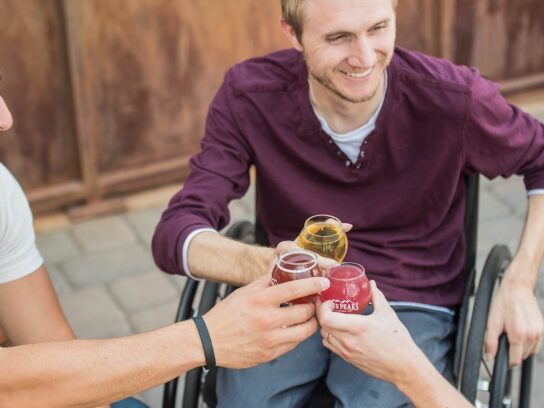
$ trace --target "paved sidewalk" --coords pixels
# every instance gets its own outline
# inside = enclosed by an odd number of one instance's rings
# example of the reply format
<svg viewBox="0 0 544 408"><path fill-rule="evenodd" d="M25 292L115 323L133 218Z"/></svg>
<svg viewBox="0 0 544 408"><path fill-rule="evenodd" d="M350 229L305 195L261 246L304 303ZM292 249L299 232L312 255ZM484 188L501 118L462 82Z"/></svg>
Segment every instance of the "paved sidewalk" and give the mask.
<svg viewBox="0 0 544 408"><path fill-rule="evenodd" d="M69 320L80 338L101 338L133 334L157 328L172 323L185 278L169 276L158 271L152 260L150 252L150 242L153 230L170 196L177 190L177 186L170 186L127 198L126 203L130 211L126 213L74 224L68 222L64 216L58 214L36 220L38 245L44 257L62 305ZM478 265L483 265L483 258L494 243L505 243L514 251L521 233L526 206L526 199L522 182L518 177L510 180L482 181L481 194L478 254ZM252 190L245 198L232 204L231 211L233 221L250 218L254 211ZM544 377L544 351L537 358L533 386L533 407L544 406L544 390L537 386L539 378ZM152 407L161 407L162 387L158 387L139 394L140 398ZM527 108L544 121L544 105L541 98ZM541 270L538 288L540 306L544 311L544 281Z"/></svg>

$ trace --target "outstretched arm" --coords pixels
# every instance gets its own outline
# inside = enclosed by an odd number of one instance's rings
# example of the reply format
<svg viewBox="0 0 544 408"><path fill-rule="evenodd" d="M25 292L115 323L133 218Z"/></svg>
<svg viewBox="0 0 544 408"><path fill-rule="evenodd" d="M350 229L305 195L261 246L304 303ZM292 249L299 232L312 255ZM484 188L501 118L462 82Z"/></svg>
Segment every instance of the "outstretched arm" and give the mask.
<svg viewBox="0 0 544 408"><path fill-rule="evenodd" d="M333 312L332 301L321 304L318 310L318 319L321 326L324 346L368 374L394 384L418 407L438 408L451 407L471 407L469 403L434 367L413 341L408 331L388 304L382 292L378 290L374 281L371 282L374 312L368 316L343 314Z"/></svg>
<svg viewBox="0 0 544 408"><path fill-rule="evenodd" d="M244 285L251 282L267 273L277 253L275 249L246 244L223 236L213 232L202 232L195 236L190 243L188 253L188 265L192 275L196 277L216 281L224 282L238 286Z"/></svg>
<svg viewBox="0 0 544 408"><path fill-rule="evenodd" d="M280 252L297 246L294 241L282 241L274 248L268 248L245 244L222 236L212 232L202 232L193 238L189 247L189 268L194 276L211 280L225 282L239 286L253 281L268 273L275 258ZM335 261L319 256L319 265L324 269ZM342 223L343 232L349 232L353 226L348 223Z"/></svg>
<svg viewBox="0 0 544 408"><path fill-rule="evenodd" d="M205 359L197 329L192 321L186 321L154 331L122 338L102 340L78 340L33 344L0 349L0 364L4 372L9 374L0 377L0 406L21 407L65 406L92 407L120 399L165 382L190 369L205 364ZM310 304L282 307L278 305L299 297L317 293L328 287L328 281L320 277L295 281L271 287L268 276L236 291L204 316L212 341L218 366L244 368L268 361L290 350L314 333L317 327L314 305Z"/></svg>

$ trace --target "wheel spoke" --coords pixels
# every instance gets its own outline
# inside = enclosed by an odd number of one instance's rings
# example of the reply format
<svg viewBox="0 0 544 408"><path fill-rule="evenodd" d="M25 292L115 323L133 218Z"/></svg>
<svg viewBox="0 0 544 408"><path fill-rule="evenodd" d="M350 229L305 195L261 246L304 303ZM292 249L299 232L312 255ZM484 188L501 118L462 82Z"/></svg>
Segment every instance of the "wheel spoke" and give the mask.
<svg viewBox="0 0 544 408"><path fill-rule="evenodd" d="M489 378L491 378L492 375L488 365L485 360L486 359L483 359L481 360Z"/></svg>

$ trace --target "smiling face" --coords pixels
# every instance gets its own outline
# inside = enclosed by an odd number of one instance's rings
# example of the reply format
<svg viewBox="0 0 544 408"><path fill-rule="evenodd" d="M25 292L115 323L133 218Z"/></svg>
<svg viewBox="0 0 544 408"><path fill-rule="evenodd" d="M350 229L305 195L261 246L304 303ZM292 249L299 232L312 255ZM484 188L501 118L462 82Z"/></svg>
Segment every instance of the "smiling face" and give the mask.
<svg viewBox="0 0 544 408"><path fill-rule="evenodd" d="M391 60L394 50L396 28L395 21L395 9L391 0L308 0L303 3L301 13L303 29L300 42L293 29L283 20L281 25L295 48L304 53L306 63L308 67L310 85L315 99L327 98L330 102L346 101L354 104L373 100L380 96L381 86L384 72Z"/></svg>

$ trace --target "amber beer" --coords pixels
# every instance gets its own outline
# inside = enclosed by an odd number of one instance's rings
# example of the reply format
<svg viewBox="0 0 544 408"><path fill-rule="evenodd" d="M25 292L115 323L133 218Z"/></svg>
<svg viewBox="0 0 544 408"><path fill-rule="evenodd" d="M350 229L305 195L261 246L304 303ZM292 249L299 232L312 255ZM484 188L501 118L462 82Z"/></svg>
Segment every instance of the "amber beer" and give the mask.
<svg viewBox="0 0 544 408"><path fill-rule="evenodd" d="M330 215L317 215L307 219L301 232L296 240L297 245L303 248L316 253L322 256L333 259L340 263L345 258L348 247L348 243L346 235L342 228L342 224L339 219Z"/></svg>
<svg viewBox="0 0 544 408"><path fill-rule="evenodd" d="M314 253L298 248L293 248L280 253L277 258L273 269L271 283L275 285L294 280L314 277L319 275L317 263L317 257ZM305 296L291 301L292 304L310 303L314 300L315 295Z"/></svg>

